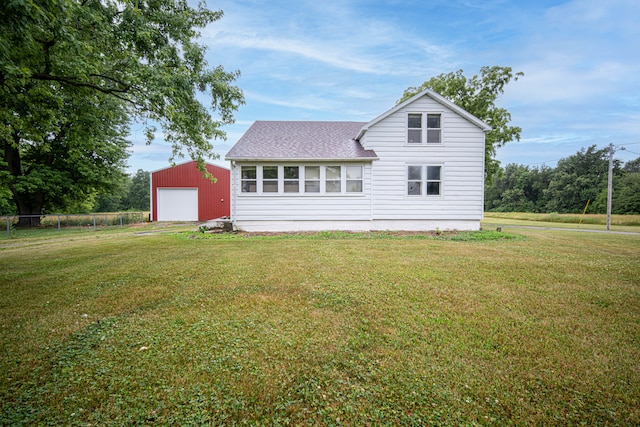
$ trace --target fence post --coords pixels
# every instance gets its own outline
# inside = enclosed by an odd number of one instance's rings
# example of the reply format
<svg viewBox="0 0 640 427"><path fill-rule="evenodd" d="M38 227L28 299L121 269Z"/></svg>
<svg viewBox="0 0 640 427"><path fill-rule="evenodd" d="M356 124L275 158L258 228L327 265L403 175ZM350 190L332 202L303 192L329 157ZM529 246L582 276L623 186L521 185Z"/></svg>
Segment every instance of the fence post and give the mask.
<svg viewBox="0 0 640 427"><path fill-rule="evenodd" d="M8 217L6 217L7 236L7 238L10 238L10 218Z"/></svg>
<svg viewBox="0 0 640 427"><path fill-rule="evenodd" d="M93 218L94 231L96 231L96 216L94 213Z"/></svg>
<svg viewBox="0 0 640 427"><path fill-rule="evenodd" d="M123 217L121 211L120 213L120 226L122 229L123 225Z"/></svg>
<svg viewBox="0 0 640 427"><path fill-rule="evenodd" d="M58 214L58 230L59 234L61 230L60 215L61 214Z"/></svg>

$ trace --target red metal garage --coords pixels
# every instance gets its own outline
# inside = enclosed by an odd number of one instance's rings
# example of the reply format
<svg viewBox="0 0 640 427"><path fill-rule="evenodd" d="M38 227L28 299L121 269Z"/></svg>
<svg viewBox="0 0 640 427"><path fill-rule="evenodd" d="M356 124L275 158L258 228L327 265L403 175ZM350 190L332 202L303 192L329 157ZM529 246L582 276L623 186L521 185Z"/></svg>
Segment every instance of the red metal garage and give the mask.
<svg viewBox="0 0 640 427"><path fill-rule="evenodd" d="M215 184L203 177L201 172L197 168L195 160L186 163L152 172L151 177L151 221L203 221L230 216L230 170L211 164L206 164L206 168L217 180Z"/></svg>

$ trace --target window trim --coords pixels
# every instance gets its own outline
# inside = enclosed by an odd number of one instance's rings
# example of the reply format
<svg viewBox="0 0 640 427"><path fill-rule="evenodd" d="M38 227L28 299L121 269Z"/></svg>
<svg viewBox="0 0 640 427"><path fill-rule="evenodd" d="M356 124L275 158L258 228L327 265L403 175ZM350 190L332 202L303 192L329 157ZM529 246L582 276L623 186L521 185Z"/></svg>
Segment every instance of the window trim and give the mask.
<svg viewBox="0 0 640 427"><path fill-rule="evenodd" d="M442 163L409 163L405 165L405 182L404 187L405 197L413 198L440 198L444 196L444 185L445 181L444 177L445 165ZM415 179L409 180L409 167L420 167L420 194L409 194L409 182L419 182ZM440 169L439 180L429 180L428 175L428 167L439 167ZM428 194L428 183L439 182L439 194Z"/></svg>
<svg viewBox="0 0 640 427"><path fill-rule="evenodd" d="M322 165L303 165L299 167L303 170L303 175L302 179L304 186L301 192L305 194L314 195L320 195L322 192ZM312 167L318 168L318 173L317 178L308 179L307 175L307 168ZM318 191L307 191L307 183L317 184Z"/></svg>
<svg viewBox="0 0 640 427"><path fill-rule="evenodd" d="M444 126L445 116L444 111L429 110L420 112L413 111L409 111L406 113L405 126L405 145L414 147L417 146L439 146L444 145ZM420 137L421 141L419 142L410 142L409 135L409 130L416 130L419 128L409 128L409 118L413 115L420 115L421 117ZM440 124L440 128L428 128L428 120L429 116L433 116L435 115L439 116ZM429 130L438 130L440 133L439 138L439 142L428 142L428 134Z"/></svg>
<svg viewBox="0 0 640 427"><path fill-rule="evenodd" d="M443 190L443 166L438 164L427 164L424 169L425 175L425 197L431 197L442 196ZM437 180L429 179L429 170L430 166L431 168L435 167L439 168L439 179ZM439 190L438 194L428 194L429 187L429 183L433 183L437 181Z"/></svg>
<svg viewBox="0 0 640 427"><path fill-rule="evenodd" d="M321 193L333 195L340 194L344 194L344 184L345 174L343 171L343 165L323 165L323 169L325 173L323 184L321 189ZM334 178L330 179L327 176L327 168L338 168L339 177L338 179ZM327 184L330 182L339 182L339 191L327 191Z"/></svg>
<svg viewBox="0 0 640 427"><path fill-rule="evenodd" d="M422 145L424 140L424 127L423 125L424 121L424 117L423 113L417 113L407 112L407 122L406 120L407 127L406 135L407 141L406 139L407 144L414 145ZM420 127L410 127L410 123L413 116L418 116L420 119ZM419 141L413 142L409 136L411 131L416 131L419 131L418 136L419 134Z"/></svg>
<svg viewBox="0 0 640 427"><path fill-rule="evenodd" d="M364 194L364 170L363 165L343 165L344 173L344 189L346 194ZM357 168L361 169L359 173L360 177L359 179L349 179L349 173L348 168ZM360 191L349 191L349 182L360 182Z"/></svg>
<svg viewBox="0 0 640 427"><path fill-rule="evenodd" d="M430 145L442 144L442 113L433 113L429 112L425 113L426 119L427 117L425 131L426 133L425 144ZM437 130L439 133L438 142L429 142L429 130ZM439 126L440 127L434 128L429 127L429 116L438 116Z"/></svg>
<svg viewBox="0 0 640 427"><path fill-rule="evenodd" d="M239 172L240 190L239 195L254 197L258 196L275 197L299 196L310 197L326 197L363 196L365 192L366 175L367 171L365 163L355 162L333 163L293 163L275 164L271 163L263 164L249 164L239 165ZM264 167L277 167L278 175L277 184L278 192L264 192ZM338 168L340 179L328 179L331 181L339 182L339 191L331 192L326 192L327 174L327 168L332 167ZM349 167L356 167L360 169L361 180L347 179L347 172ZM284 172L286 167L294 167L298 169L298 179L285 179ZM242 168L255 168L256 179L242 179ZM319 178L307 179L306 173L307 167L317 167L319 172ZM297 181L298 185L298 192L289 192L285 191L285 182ZM255 191L251 192L242 191L244 183L249 181L255 181ZM361 191L348 191L350 181L355 181L360 182ZM310 192L306 191L306 185L311 182L316 183L319 187L319 192ZM267 179L267 181L275 181L275 179Z"/></svg>
<svg viewBox="0 0 640 427"><path fill-rule="evenodd" d="M258 194L258 166L254 165L242 165L240 168L240 194ZM255 178L243 178L243 168L253 168L255 173ZM245 183L249 183L253 182L254 191L244 191Z"/></svg>
<svg viewBox="0 0 640 427"><path fill-rule="evenodd" d="M281 190L280 179L281 175L280 171L280 167L276 165L263 165L259 166L261 179L260 180L261 184L260 189L262 193L269 194L279 194ZM276 172L276 178L264 178L264 168L266 167L271 168L275 168ZM276 187L276 191L264 191L265 183L275 183Z"/></svg>
<svg viewBox="0 0 640 427"><path fill-rule="evenodd" d="M301 175L300 171L301 167L298 165L282 165L283 172L282 177L283 175L282 183L283 181L283 187L282 194L297 194L301 193L301 188L300 184L301 180ZM293 168L297 169L297 178L287 178L285 172L287 168ZM287 191L287 183L297 183L297 191Z"/></svg>

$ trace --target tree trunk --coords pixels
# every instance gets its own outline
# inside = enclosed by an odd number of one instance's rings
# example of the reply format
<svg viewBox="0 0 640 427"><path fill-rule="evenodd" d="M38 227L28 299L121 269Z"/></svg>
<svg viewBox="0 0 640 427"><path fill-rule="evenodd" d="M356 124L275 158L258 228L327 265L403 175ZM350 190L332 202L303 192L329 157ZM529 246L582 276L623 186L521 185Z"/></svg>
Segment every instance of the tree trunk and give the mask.
<svg viewBox="0 0 640 427"><path fill-rule="evenodd" d="M41 222L41 216L43 207L44 195L37 192L34 194L19 191L13 183L23 173L22 168L19 148L20 137L18 133L14 133L13 138L13 144L5 140L4 143L4 160L7 165L6 167L10 175L9 187L16 205L19 217L18 226L22 227L35 226L39 226Z"/></svg>

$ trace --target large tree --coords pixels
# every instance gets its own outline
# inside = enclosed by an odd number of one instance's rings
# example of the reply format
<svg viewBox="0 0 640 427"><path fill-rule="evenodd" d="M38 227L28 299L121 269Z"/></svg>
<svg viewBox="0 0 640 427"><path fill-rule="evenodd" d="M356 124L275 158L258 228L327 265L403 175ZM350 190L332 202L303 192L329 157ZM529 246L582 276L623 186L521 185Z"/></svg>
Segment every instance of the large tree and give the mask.
<svg viewBox="0 0 640 427"><path fill-rule="evenodd" d="M223 125L233 122L233 113L243 101L243 94L233 83L239 72L227 72L221 66L210 68L204 58L205 48L197 43L198 30L223 16L221 11L209 11L203 4L191 8L185 0L13 0L0 3L0 165L0 183L11 191L19 214L40 214L49 207L64 208L65 200L94 192L114 178L127 156L125 136L128 122L146 123L147 143L152 142L159 124L164 139L173 146L171 159L186 154L197 160L204 171L204 159L214 157L212 139L225 137ZM202 92L210 97L211 103L207 108L198 98Z"/></svg>
<svg viewBox="0 0 640 427"><path fill-rule="evenodd" d="M547 212L570 213L581 212L590 199L592 205L592 209L597 212L603 210L602 203L598 202L598 197L601 193L605 192L605 207L606 205L606 197L608 166L608 148L598 149L595 144L586 149L582 149L574 155L559 160L557 166L554 171L545 195L548 201L546 208ZM614 163L614 172L620 171L619 163L616 159Z"/></svg>
<svg viewBox="0 0 640 427"><path fill-rule="evenodd" d="M150 179L151 175L150 172L139 169L131 178L130 184L128 188L127 195L125 202L125 209L130 210L136 210L145 211L150 209Z"/></svg>
<svg viewBox="0 0 640 427"><path fill-rule="evenodd" d="M460 107L491 126L492 130L486 134L485 151L485 175L489 181L494 174L500 170L499 163L495 158L497 148L515 139L519 141L522 128L515 126L510 126L511 115L507 110L496 105L496 101L500 95L504 93L505 85L523 75L522 72L513 73L512 68L508 67L495 66L491 67L486 66L481 68L480 74L467 79L462 70L439 75L426 81L419 86L406 89L399 103L426 89L430 89L445 97Z"/></svg>

